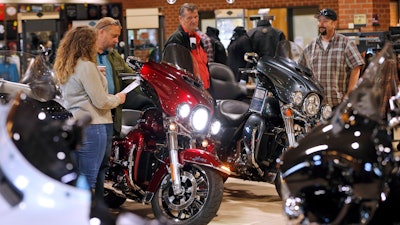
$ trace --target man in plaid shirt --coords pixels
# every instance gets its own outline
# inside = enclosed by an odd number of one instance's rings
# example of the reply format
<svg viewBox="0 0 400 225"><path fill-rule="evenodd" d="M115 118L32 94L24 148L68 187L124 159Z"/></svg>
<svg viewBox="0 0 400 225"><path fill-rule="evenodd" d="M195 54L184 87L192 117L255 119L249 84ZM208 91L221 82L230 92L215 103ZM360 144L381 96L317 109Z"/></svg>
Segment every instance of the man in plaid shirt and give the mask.
<svg viewBox="0 0 400 225"><path fill-rule="evenodd" d="M320 11L316 17L318 20L318 26L319 36L307 45L299 62L312 70L314 75L321 83L324 88L325 102L329 104L334 108L347 96L357 83L359 78L362 65L364 65L364 60L358 50L356 44L343 35L335 32L335 28L337 23L337 13L331 9L327 8Z"/></svg>

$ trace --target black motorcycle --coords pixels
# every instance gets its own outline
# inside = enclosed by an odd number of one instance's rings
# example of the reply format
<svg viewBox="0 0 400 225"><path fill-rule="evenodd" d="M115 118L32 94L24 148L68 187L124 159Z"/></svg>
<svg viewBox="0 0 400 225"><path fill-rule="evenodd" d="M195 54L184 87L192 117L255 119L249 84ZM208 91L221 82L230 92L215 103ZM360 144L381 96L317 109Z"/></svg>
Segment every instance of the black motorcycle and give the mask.
<svg viewBox="0 0 400 225"><path fill-rule="evenodd" d="M229 100L221 100L217 102L217 117L222 125L221 131L215 137L217 153L221 160L227 164L233 172L232 176L247 180L275 183L276 189L280 195L280 177L276 165L276 161L287 148L297 146L297 142L307 133L324 119L329 117L331 113L331 107L323 104L322 87L314 77L311 70L298 64L296 61L302 52L301 48L293 42L281 41L277 48L277 53L275 57L267 57L259 59L253 52L245 55L246 60L255 64L255 68L242 70L242 72L255 76L256 86L250 104L245 101Z"/></svg>
<svg viewBox="0 0 400 225"><path fill-rule="evenodd" d="M282 155L279 165L282 175L282 183L284 202L284 211L291 224L398 224L400 220L398 210L399 206L400 178L399 162L395 155L393 147L393 128L400 124L400 91L396 90L398 85L397 74L397 60L393 53L391 44L387 43L383 49L377 54L362 76L356 88L350 94L347 100L338 106L329 122L317 127L300 141L298 146L290 149Z"/></svg>

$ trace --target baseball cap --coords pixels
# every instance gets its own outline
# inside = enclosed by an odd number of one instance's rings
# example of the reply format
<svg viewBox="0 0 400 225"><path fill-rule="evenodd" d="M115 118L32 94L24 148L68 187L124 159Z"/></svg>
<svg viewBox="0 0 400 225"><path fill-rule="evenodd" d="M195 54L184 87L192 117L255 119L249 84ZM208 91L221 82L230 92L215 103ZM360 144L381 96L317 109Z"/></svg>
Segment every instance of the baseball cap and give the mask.
<svg viewBox="0 0 400 225"><path fill-rule="evenodd" d="M334 21L338 20L337 19L337 15L335 11L329 8L325 8L321 10L315 17L315 18L319 18L319 16L323 16Z"/></svg>

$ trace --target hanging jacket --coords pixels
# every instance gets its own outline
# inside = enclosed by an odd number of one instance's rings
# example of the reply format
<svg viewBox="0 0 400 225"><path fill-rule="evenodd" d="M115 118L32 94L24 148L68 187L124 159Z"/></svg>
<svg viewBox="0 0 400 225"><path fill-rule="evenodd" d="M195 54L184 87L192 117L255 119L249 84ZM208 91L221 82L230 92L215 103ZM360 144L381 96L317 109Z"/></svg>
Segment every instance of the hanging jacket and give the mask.
<svg viewBox="0 0 400 225"><path fill-rule="evenodd" d="M248 36L244 27L239 26L234 29L233 35L232 35L230 44L228 45L227 52L228 50L227 64L232 70L235 74L236 80L239 82L241 78L241 75L239 71L239 68L246 68L248 63L244 60L244 56L246 52L253 52L250 40Z"/></svg>
<svg viewBox="0 0 400 225"><path fill-rule="evenodd" d="M250 39L252 45L253 51L257 53L261 57L265 55L271 56L271 57L275 56L276 49L278 42L285 39L285 36L283 32L275 28L273 28L269 20L261 20L257 23L257 27L251 29L247 33Z"/></svg>
<svg viewBox="0 0 400 225"><path fill-rule="evenodd" d="M219 35L219 31L217 28L211 27L208 26L207 28L206 35L211 39L212 45L214 52L214 62L225 64L226 64L227 60L227 56L225 47L224 46L220 40Z"/></svg>

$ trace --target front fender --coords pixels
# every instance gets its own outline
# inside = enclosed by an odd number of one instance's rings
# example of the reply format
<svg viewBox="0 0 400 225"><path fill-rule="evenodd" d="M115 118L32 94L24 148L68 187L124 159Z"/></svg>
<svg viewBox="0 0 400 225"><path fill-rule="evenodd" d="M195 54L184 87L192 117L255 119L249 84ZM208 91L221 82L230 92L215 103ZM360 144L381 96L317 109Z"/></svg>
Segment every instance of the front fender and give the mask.
<svg viewBox="0 0 400 225"><path fill-rule="evenodd" d="M179 152L179 159L181 164L183 165L189 163L191 163L205 166L210 167L219 171L229 176L230 174L230 170L226 167L223 164L216 155L206 151L198 149L187 149L184 151Z"/></svg>
<svg viewBox="0 0 400 225"><path fill-rule="evenodd" d="M205 166L210 167L223 173L228 177L230 174L230 170L220 161L216 155L203 150L197 149L188 149L179 152L179 162L182 166L189 163L201 165ZM157 190L164 176L169 173L167 168L169 161L169 157L166 161L166 164L162 164L157 170L153 176L153 178L150 182L148 187L147 192L155 193Z"/></svg>

